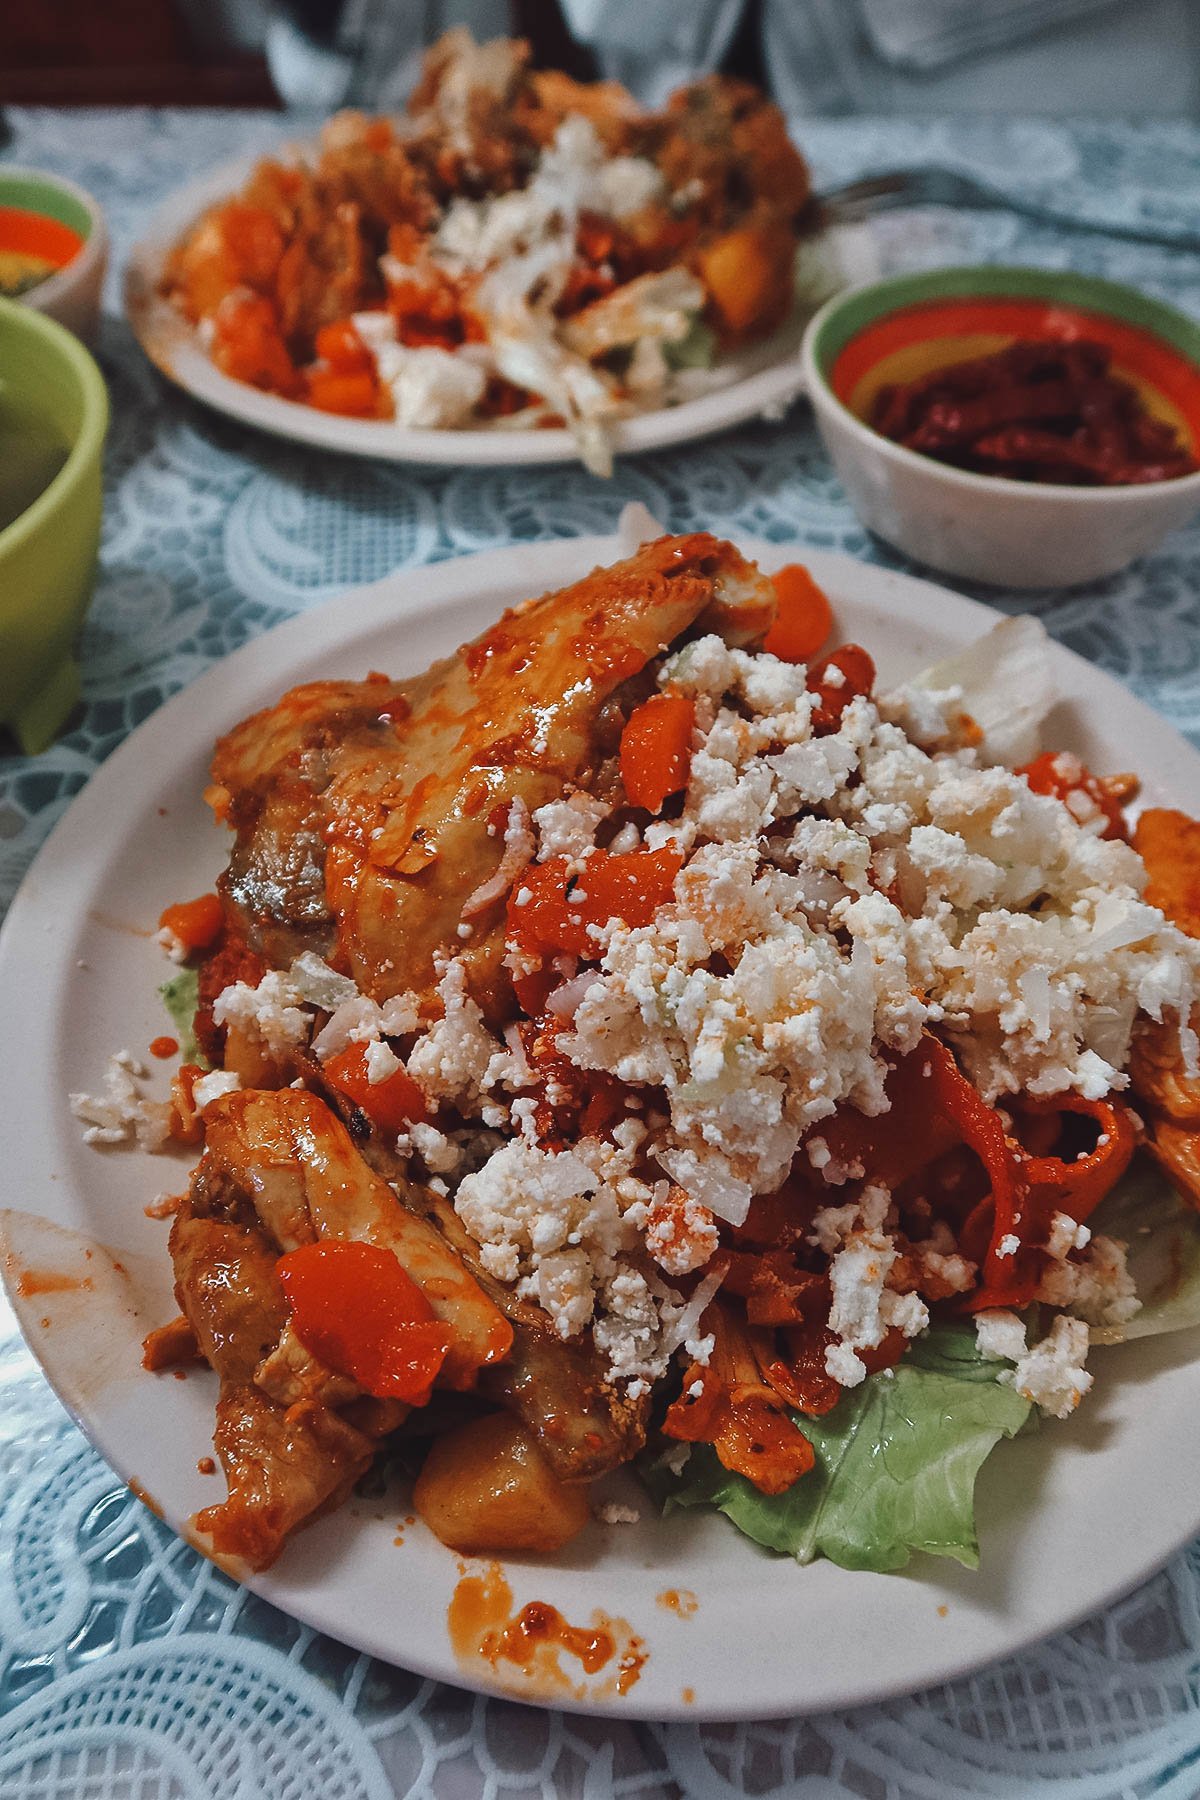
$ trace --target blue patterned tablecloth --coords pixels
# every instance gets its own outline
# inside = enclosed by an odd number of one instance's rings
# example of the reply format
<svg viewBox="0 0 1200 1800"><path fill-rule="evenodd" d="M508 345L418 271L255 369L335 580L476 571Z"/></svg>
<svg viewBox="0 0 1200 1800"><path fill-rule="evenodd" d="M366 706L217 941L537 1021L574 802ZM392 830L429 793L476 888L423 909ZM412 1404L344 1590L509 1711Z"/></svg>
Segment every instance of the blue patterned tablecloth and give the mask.
<svg viewBox="0 0 1200 1800"><path fill-rule="evenodd" d="M98 1459L51 1395L0 1301L0 1795L5 1800L525 1800L733 1800L959 1800L1193 1800L1200 1791L1200 1543L1112 1611L1014 1661L903 1701L831 1716L734 1727L609 1725L477 1698L380 1665L297 1625L231 1583L164 1529ZM0 753L0 906L8 901L34 852L95 767L140 720L224 653L293 613L388 571L502 543L609 529L625 500L641 499L673 529L743 530L899 563L857 526L803 411L702 445L622 463L608 485L577 469L419 473L296 450L212 418L159 383L120 320L114 271L99 353L113 398L102 569L83 644L86 711L61 742L35 761ZM849 121L811 123L801 135L822 181L908 162L947 161L1087 214L1200 227L1200 130L1184 124ZM17 114L11 158L60 170L95 192L109 213L118 264L154 202L210 163L280 135L279 119L251 114L29 111ZM1057 637L1109 669L1200 743L1200 523L1132 572L1084 592L1025 597ZM1200 316L1200 259L1094 239L1059 240L1010 216L925 214L889 218L876 229L887 268L984 258L1083 268L1132 281Z"/></svg>

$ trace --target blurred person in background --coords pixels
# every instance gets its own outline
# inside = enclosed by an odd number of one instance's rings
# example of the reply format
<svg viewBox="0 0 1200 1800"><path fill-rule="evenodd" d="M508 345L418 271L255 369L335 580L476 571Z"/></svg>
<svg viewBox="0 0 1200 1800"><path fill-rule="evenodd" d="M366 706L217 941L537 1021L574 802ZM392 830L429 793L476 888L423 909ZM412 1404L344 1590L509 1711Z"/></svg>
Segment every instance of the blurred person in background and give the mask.
<svg viewBox="0 0 1200 1800"><path fill-rule="evenodd" d="M596 73L622 81L643 102L656 106L681 83L722 66L734 50L735 67L749 59L789 116L993 112L1200 117L1200 0L656 0L410 0L272 0L264 32L272 76L286 103L327 109L340 104L398 106L414 83L422 49L450 25L467 25L479 40L516 31L532 38L540 62L560 60L567 34L590 55ZM259 0L222 0L226 9L255 8Z"/></svg>

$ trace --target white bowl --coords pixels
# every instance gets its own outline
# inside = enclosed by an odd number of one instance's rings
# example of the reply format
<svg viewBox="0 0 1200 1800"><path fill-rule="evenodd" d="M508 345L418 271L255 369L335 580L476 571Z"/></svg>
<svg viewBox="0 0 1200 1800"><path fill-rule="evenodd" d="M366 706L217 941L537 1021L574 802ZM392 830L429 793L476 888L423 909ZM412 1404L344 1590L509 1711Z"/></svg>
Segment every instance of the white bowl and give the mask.
<svg viewBox="0 0 1200 1800"><path fill-rule="evenodd" d="M826 448L858 516L868 528L918 562L961 578L1017 589L1072 586L1113 576L1200 512L1200 472L1165 481L1104 488L1035 483L962 471L910 450L880 435L835 394L830 381L831 360L869 323L954 298L1035 301L1060 322L1065 312L1088 314L1100 329L1106 319L1161 340L1192 363L1200 387L1200 328L1184 316L1131 290L1093 278L1047 271L983 268L937 271L875 283L835 297L810 321L801 350L805 383Z"/></svg>

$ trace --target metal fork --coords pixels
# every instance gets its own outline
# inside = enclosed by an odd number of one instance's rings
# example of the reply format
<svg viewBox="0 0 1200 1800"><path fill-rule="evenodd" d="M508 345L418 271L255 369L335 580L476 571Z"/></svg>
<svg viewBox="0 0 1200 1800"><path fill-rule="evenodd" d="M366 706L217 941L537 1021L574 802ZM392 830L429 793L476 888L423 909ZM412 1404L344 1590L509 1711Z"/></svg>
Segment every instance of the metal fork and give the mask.
<svg viewBox="0 0 1200 1800"><path fill-rule="evenodd" d="M929 166L874 174L818 195L820 203L834 223L853 223L883 211L927 205L986 210L1005 210L1063 231L1082 232L1184 252L1200 253L1200 233L1162 231L1084 218L1015 197L980 180L951 169Z"/></svg>

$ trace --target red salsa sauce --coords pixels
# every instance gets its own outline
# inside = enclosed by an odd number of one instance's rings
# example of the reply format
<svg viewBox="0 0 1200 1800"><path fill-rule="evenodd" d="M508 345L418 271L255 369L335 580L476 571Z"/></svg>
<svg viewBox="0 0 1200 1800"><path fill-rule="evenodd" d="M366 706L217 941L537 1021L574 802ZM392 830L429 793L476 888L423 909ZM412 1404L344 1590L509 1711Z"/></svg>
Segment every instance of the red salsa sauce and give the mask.
<svg viewBox="0 0 1200 1800"><path fill-rule="evenodd" d="M1107 346L1083 339L1073 341L1019 340L995 353L947 365L909 382L880 389L869 421L878 433L908 448L964 470L1025 481L1086 486L1131 485L1179 477L1194 472L1199 465L1171 425L1151 415L1134 385L1110 372L1111 354Z"/></svg>

